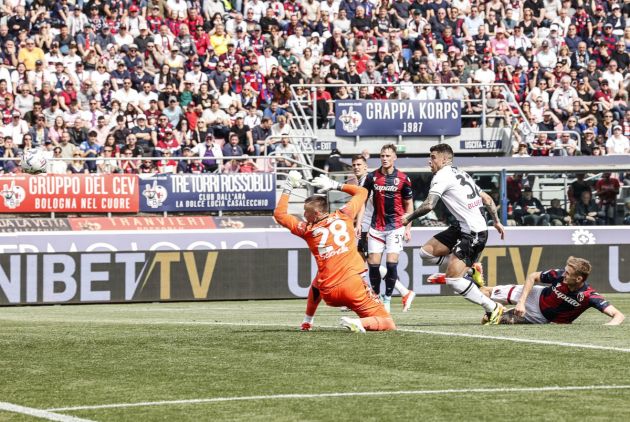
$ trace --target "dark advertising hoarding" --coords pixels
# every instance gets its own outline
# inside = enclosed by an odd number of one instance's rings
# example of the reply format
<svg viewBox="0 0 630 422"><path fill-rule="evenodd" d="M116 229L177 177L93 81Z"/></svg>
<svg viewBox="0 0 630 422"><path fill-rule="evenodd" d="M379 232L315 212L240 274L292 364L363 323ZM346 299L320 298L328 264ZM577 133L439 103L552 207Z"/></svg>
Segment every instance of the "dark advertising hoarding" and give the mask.
<svg viewBox="0 0 630 422"><path fill-rule="evenodd" d="M298 298L307 296L309 285L317 270L309 251L303 248L286 249L194 250L96 252L18 253L7 253L0 255L0 305L129 302L199 300L264 299ZM553 245L531 246L495 246L487 247L482 258L489 286L522 282L528 272L552 268L562 268L568 255L586 257L593 263L593 271L588 281L600 292L630 292L630 261L622 257L630 257L630 245L583 245L559 246ZM401 256L398 273L402 283L422 295L452 294L452 289L447 286L425 284L426 277L437 271L436 267L423 265L419 254L420 247L406 248Z"/></svg>

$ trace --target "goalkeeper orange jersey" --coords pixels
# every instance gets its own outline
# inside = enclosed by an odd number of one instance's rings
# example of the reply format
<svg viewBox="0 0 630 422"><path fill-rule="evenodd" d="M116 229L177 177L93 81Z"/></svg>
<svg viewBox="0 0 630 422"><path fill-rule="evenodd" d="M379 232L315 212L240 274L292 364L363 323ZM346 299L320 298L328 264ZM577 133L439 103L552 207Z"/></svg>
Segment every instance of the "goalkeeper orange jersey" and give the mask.
<svg viewBox="0 0 630 422"><path fill-rule="evenodd" d="M289 195L283 194L273 215L279 223L290 230L294 234L305 239L318 265L318 274L313 283L316 288L325 289L335 286L349 277L355 275L359 275L365 271L365 264L358 251L354 227L354 218L365 202L368 194L367 190L359 186L344 184L340 189L354 197L340 209L330 214L325 218L313 224L302 221L291 215L287 214Z"/></svg>

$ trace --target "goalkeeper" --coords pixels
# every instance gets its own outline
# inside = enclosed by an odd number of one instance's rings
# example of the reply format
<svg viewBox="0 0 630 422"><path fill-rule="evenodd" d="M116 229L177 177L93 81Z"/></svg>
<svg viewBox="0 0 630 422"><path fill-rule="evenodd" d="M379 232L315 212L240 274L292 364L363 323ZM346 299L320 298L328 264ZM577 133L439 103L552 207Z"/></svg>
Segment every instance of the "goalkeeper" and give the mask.
<svg viewBox="0 0 630 422"><path fill-rule="evenodd" d="M294 170L289 173L281 198L274 212L275 219L294 234L304 239L316 260L318 267L318 273L309 290L306 314L302 326L302 330L310 330L318 304L323 299L328 306L338 307L345 306L357 313L360 318L341 317L341 326L355 332L394 330L396 326L393 320L382 304L363 281L361 275L365 270L364 262L358 252L353 222L357 214L367 199L367 190L359 186L340 184L325 176L316 177L310 184L324 191L336 189L352 195L352 199L337 211L329 214L327 198L318 194L307 198L304 203L304 222L287 213L289 198L293 188L299 187L302 182L301 173Z"/></svg>
<svg viewBox="0 0 630 422"><path fill-rule="evenodd" d="M506 305L516 305L516 307L503 313L498 324L544 324L548 323L567 324L571 323L589 308L594 308L612 318L604 325L620 325L625 318L623 314L592 288L586 281L592 270L591 264L588 260L571 256L567 259L564 269L551 269L540 272L534 272L528 275L523 285L504 285L493 287L482 287L480 291L496 302ZM481 321L486 322L487 316Z"/></svg>

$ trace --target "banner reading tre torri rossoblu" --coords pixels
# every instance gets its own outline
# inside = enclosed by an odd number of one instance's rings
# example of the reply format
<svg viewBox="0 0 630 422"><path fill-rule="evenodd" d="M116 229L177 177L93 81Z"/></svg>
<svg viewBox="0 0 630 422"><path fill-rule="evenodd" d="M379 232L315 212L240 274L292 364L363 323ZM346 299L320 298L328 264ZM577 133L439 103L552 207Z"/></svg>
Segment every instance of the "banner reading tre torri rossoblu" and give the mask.
<svg viewBox="0 0 630 422"><path fill-rule="evenodd" d="M190 174L160 175L140 178L140 211L144 212L203 211L224 211L271 210L275 208L276 200L276 178L274 173L247 173L245 174Z"/></svg>
<svg viewBox="0 0 630 422"><path fill-rule="evenodd" d="M339 136L361 136L365 137L374 136L456 136L461 134L461 116L459 100L408 100L404 101L396 100L339 100L335 102L336 115L335 134Z"/></svg>

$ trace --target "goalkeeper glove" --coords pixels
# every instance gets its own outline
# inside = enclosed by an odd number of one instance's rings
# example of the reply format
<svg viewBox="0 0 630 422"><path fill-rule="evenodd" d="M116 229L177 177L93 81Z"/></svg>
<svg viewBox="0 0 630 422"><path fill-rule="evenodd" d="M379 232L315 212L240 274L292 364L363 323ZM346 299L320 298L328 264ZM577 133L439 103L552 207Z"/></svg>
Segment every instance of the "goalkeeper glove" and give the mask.
<svg viewBox="0 0 630 422"><path fill-rule="evenodd" d="M318 192L322 193L333 189L337 190L341 188L341 184L338 182L331 179L328 176L322 175L316 177L311 181L311 185L318 188Z"/></svg>
<svg viewBox="0 0 630 422"><path fill-rule="evenodd" d="M302 173L296 170L293 170L288 173L283 189L284 192L289 193L291 192L293 188L297 188L301 186L302 182Z"/></svg>

